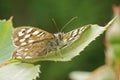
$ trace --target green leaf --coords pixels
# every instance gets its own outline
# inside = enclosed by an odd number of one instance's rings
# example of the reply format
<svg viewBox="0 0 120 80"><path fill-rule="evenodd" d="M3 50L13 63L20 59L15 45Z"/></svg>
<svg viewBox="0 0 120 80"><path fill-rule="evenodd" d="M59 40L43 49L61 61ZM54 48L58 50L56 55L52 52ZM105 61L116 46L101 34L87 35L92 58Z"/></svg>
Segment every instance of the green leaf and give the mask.
<svg viewBox="0 0 120 80"><path fill-rule="evenodd" d="M42 61L46 60L55 61L68 61L72 59L74 57L78 55L80 55L78 54L86 48L84 47L87 47L89 43L91 43L94 39L95 41L96 36L97 37L104 32L106 28L105 27L101 27L97 25L87 25L87 27L89 27L87 30L82 33L79 39L74 42L70 45L66 47L59 50L60 51L55 51L47 54L46 56L33 59L24 59L23 61L27 62Z"/></svg>
<svg viewBox="0 0 120 80"><path fill-rule="evenodd" d="M35 65L26 63L16 62L17 63L12 63L5 66L1 68L0 69L0 80L30 80L37 79L35 78L40 75L39 74L38 72L40 72L39 66L40 67L39 65Z"/></svg>
<svg viewBox="0 0 120 80"><path fill-rule="evenodd" d="M0 63L1 63L7 60L11 57L11 54L15 48L12 43L11 34L12 36L13 28L12 23L12 19L11 17L8 21L2 20L4 21L0 21Z"/></svg>
<svg viewBox="0 0 120 80"><path fill-rule="evenodd" d="M105 27L103 27L96 25L87 25L88 29L87 29L83 32L79 38L80 39L78 39L70 45L66 47L59 50L60 51L55 51L51 52L44 56L38 58L32 59L22 59L22 61L26 62L30 62L43 61L47 60L52 61L69 61L76 56L80 54L79 53L85 49L85 47L86 47L101 34L114 22L117 17L116 17L110 21Z"/></svg>

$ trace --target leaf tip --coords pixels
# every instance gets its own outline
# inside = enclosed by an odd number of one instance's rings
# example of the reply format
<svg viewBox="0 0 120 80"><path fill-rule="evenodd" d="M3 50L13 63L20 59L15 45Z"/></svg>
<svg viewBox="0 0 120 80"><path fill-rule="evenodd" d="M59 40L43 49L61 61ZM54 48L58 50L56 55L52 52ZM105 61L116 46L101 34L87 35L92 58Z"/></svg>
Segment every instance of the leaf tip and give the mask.
<svg viewBox="0 0 120 80"><path fill-rule="evenodd" d="M8 20L8 21L12 21L13 17L12 15Z"/></svg>
<svg viewBox="0 0 120 80"><path fill-rule="evenodd" d="M107 28L113 24L119 16L115 16L106 26L106 28Z"/></svg>

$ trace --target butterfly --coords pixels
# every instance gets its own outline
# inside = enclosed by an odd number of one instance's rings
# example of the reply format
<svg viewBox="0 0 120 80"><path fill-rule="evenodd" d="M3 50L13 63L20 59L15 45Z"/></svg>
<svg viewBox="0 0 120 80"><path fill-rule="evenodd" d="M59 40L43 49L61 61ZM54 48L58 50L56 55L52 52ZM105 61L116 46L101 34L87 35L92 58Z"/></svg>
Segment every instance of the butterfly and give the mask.
<svg viewBox="0 0 120 80"><path fill-rule="evenodd" d="M22 27L18 27L14 29L13 36L12 36L15 47L16 45L17 47L13 53L12 57L14 58L21 59L28 59L37 58L45 55L51 51L59 50L61 48L66 47L71 44L78 39L83 32L87 29L88 29L89 26L86 26L78 28L67 33L60 32L56 33L53 34L41 29L35 27L27 26L20 26Z"/></svg>

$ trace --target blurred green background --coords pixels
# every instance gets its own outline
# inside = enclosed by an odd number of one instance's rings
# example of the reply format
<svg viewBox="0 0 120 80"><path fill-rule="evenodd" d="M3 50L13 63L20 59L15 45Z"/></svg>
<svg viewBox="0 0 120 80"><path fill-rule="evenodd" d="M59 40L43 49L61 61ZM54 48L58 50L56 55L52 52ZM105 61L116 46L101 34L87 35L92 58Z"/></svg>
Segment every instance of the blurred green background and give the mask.
<svg viewBox="0 0 120 80"><path fill-rule="evenodd" d="M69 24L64 30L64 32L66 32L81 26L88 24L98 24L103 26L113 17L112 8L111 8L113 4L120 4L120 0L103 0L105 1L99 0L54 0L0 0L0 19L7 19L11 16L14 16L13 23L14 27L25 25L29 25L39 27L49 32L56 33L54 32L58 32L54 25L52 23L51 19L54 18L59 28L60 28L66 24L71 18L77 16L78 18ZM104 58L104 52L105 48L103 42L104 44L104 35L102 35L93 42L82 52L80 56L75 57L72 61L66 62L52 62L48 61L44 62L41 62L40 61L42 74L40 74L41 78L40 80L69 80L69 73L73 71L81 71L79 70L86 71L91 71L104 64L105 63Z"/></svg>

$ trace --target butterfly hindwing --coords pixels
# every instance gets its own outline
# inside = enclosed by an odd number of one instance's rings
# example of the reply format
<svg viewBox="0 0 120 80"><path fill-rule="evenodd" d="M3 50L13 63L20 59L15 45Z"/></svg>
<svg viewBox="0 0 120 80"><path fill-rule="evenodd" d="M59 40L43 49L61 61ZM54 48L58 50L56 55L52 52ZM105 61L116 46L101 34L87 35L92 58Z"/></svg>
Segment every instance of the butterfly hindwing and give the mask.
<svg viewBox="0 0 120 80"><path fill-rule="evenodd" d="M13 58L27 59L28 58L37 58L37 57L45 55L49 52L50 48L51 48L49 43L51 43L49 41L45 40L46 41L37 42L32 44L24 45L26 46L21 46L16 49L13 54Z"/></svg>

